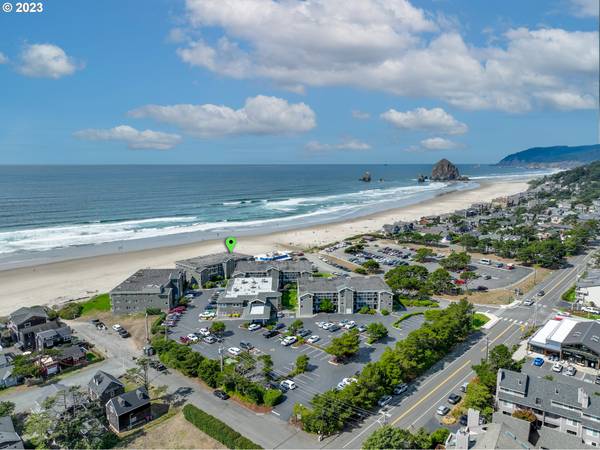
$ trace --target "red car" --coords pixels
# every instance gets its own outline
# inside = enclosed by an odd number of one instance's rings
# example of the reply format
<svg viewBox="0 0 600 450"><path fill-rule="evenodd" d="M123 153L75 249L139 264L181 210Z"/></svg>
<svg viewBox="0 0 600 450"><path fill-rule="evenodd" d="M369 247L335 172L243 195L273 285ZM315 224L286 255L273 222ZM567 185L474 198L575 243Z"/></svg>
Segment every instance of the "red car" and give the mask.
<svg viewBox="0 0 600 450"><path fill-rule="evenodd" d="M186 308L185 306L180 306L173 308L168 312L171 313L181 313L185 312Z"/></svg>
<svg viewBox="0 0 600 450"><path fill-rule="evenodd" d="M466 283L465 280L459 279L455 279L454 282L457 285L464 285Z"/></svg>
<svg viewBox="0 0 600 450"><path fill-rule="evenodd" d="M181 343L185 344L189 344L190 343L190 339L186 336L181 336L179 339Z"/></svg>

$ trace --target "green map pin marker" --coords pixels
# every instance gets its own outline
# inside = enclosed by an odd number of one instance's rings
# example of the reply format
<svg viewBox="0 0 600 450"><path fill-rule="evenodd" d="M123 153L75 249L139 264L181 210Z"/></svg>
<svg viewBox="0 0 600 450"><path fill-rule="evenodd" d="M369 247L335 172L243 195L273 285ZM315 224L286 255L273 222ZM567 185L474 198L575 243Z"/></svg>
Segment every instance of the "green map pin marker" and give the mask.
<svg viewBox="0 0 600 450"><path fill-rule="evenodd" d="M236 245L237 241L238 240L234 237L227 237L225 240L225 245L230 253L232 253Z"/></svg>

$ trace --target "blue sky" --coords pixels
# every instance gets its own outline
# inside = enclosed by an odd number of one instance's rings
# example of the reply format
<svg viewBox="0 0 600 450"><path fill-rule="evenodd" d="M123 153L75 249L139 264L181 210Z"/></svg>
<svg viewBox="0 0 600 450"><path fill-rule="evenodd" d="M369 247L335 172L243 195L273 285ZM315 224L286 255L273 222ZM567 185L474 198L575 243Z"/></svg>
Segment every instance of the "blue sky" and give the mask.
<svg viewBox="0 0 600 450"><path fill-rule="evenodd" d="M597 91L598 45L596 0L541 0L489 2L466 0L364 0L353 2L338 0L280 0L156 0L149 2L127 0L83 1L45 1L43 13L0 13L0 164L332 163L429 163L445 157L457 162L495 162L509 153L534 146L591 144L597 142Z"/></svg>

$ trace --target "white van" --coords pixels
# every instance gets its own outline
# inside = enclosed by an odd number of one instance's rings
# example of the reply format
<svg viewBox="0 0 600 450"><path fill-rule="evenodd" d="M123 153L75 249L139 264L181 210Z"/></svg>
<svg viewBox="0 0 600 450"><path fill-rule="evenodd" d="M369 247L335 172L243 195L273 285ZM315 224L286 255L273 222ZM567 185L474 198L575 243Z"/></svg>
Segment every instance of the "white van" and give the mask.
<svg viewBox="0 0 600 450"><path fill-rule="evenodd" d="M491 260L489 259L483 258L479 260L480 264L491 265Z"/></svg>

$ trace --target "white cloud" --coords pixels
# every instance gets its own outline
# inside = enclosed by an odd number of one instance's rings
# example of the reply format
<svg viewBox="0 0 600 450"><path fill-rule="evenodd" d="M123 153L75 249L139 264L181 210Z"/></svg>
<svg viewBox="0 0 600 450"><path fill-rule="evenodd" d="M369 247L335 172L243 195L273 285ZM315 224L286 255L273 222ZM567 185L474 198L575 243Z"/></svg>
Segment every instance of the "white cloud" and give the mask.
<svg viewBox="0 0 600 450"><path fill-rule="evenodd" d="M353 110L351 113L353 118L361 120L366 120L370 118L370 114L368 112L364 112L359 110Z"/></svg>
<svg viewBox="0 0 600 450"><path fill-rule="evenodd" d="M200 105L180 104L163 106L159 105L147 105L130 111L130 115L137 118L148 117L164 123L172 124L191 134L202 137L213 137L233 135L246 135L279 134L302 132L308 131L316 126L316 119L314 111L307 105L303 103L290 104L285 99L260 95L246 99L244 106L236 110L224 105L204 104Z"/></svg>
<svg viewBox="0 0 600 450"><path fill-rule="evenodd" d="M420 142L421 147L426 150L430 150L434 151L455 149L460 146L456 143L447 139L438 137L431 138L425 139Z"/></svg>
<svg viewBox="0 0 600 450"><path fill-rule="evenodd" d="M441 108L434 108L430 109L422 108L416 108L416 109L404 112L400 112L394 109L390 109L380 115L381 118L398 128L408 130L432 131L455 135L467 133L468 129L467 125L457 120L451 115Z"/></svg>
<svg viewBox="0 0 600 450"><path fill-rule="evenodd" d="M447 28L443 20L413 5L407 0L364 0L353 2L341 0L224 0L218 1L186 0L188 26L200 32L205 28L220 29L222 34L215 42L197 40L177 50L184 62L227 76L238 78L263 78L271 80L278 86L351 86L383 91L403 96L435 98L465 109L492 109L515 112L527 111L533 108L554 105L538 100L551 93L573 93L582 97L597 95L593 83L597 76L598 50L598 32L581 32L558 29L520 29L507 31L495 46L477 47L466 42L454 27Z"/></svg>
<svg viewBox="0 0 600 450"><path fill-rule="evenodd" d="M130 149L146 149L167 150L172 148L181 142L181 136L167 133L150 130L141 131L126 125L122 125L109 129L86 129L74 133L75 137L86 140L107 141L121 141L126 143Z"/></svg>
<svg viewBox="0 0 600 450"><path fill-rule="evenodd" d="M573 14L578 17L598 17L599 13L599 5L598 0L571 0L571 9Z"/></svg>
<svg viewBox="0 0 600 450"><path fill-rule="evenodd" d="M0 53L0 64L4 64L8 63L9 59L1 52Z"/></svg>
<svg viewBox="0 0 600 450"><path fill-rule="evenodd" d="M81 67L70 57L65 52L62 48L52 44L30 44L25 47L20 55L20 61L18 67L19 72L26 76L35 77L58 78L72 74Z"/></svg>
<svg viewBox="0 0 600 450"><path fill-rule="evenodd" d="M306 144L305 149L312 152L322 152L342 150L351 151L362 151L369 150L373 147L369 144L354 138L349 138L344 140L339 143L332 144L322 143L318 141L311 141Z"/></svg>

